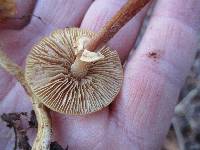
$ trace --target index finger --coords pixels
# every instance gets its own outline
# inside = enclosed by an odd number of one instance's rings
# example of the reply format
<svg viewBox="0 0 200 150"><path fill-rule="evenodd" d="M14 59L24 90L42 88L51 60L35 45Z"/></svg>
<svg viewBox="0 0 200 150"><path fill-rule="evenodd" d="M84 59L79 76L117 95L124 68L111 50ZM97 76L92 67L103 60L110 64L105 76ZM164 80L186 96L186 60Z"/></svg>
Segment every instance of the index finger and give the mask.
<svg viewBox="0 0 200 150"><path fill-rule="evenodd" d="M126 65L123 89L116 103L116 109L119 113L118 119L121 115L121 121L125 124L125 128L131 128L132 136L136 135L141 138L139 140L137 137L138 143L144 149L158 149L158 145L162 143L170 124L171 119L173 115L174 109L181 87L193 61L198 45L198 33L200 29L200 1L192 0L186 1L188 0L159 0L156 7L145 34L134 56L131 56Z"/></svg>
<svg viewBox="0 0 200 150"><path fill-rule="evenodd" d="M91 6L85 16L82 22L81 26L82 28L86 28L96 32L100 30L100 29L107 21L113 17L118 10L128 1L126 0L109 0L111 1L103 0L96 0ZM148 6L147 6L133 18L111 39L113 40L110 40L109 45L118 52L121 60L124 61L128 55L134 44L136 40L137 35L139 31L145 15L148 8Z"/></svg>

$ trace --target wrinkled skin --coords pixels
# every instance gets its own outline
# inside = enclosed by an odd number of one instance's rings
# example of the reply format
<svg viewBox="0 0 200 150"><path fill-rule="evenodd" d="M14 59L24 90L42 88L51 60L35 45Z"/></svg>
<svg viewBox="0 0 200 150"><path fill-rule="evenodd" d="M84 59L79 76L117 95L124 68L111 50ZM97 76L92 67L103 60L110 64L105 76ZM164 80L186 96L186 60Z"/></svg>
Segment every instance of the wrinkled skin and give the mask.
<svg viewBox="0 0 200 150"><path fill-rule="evenodd" d="M193 61L198 44L198 34L200 27L200 1L196 0L158 0L151 19L140 43L136 49L134 54L128 54L135 43L136 37L143 21L143 19L148 8L147 7L141 12L124 27L110 43L110 46L116 49L119 53L122 63L127 59L124 69L124 81L122 89L115 101L108 107L98 112L89 115L81 116L68 116L52 112L53 123L54 139L60 143L65 148L68 144L70 150L100 150L104 149L127 150L156 150L161 146L169 127L173 112L181 87ZM90 29L97 32L107 20L124 4L125 0L83 0L61 0L57 1L53 0L38 0L33 14L40 16L43 21L33 16L31 22L21 30L12 30L0 29L0 42L4 50L14 61L20 65L24 65L24 61L33 44L43 36L48 34L56 28L63 28L67 26L77 26ZM7 74L4 70L0 69L0 113L6 112L31 111L31 103L23 89L17 81L11 76ZM5 127L5 123L0 122L0 150L11 150L13 146L14 142L10 137L11 130ZM18 0L19 6L23 6L22 1ZM30 7L18 7L21 9L27 9ZM34 133L29 133L32 138ZM29 0L31 5L33 0Z"/></svg>

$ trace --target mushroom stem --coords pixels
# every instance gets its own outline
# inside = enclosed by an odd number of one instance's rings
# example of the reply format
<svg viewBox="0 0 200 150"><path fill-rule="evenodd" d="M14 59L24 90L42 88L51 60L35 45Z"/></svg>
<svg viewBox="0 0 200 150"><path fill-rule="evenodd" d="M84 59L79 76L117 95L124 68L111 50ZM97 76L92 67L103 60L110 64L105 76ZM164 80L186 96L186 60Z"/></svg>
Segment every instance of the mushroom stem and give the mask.
<svg viewBox="0 0 200 150"><path fill-rule="evenodd" d="M128 2L112 17L110 21L108 21L96 35L91 39L85 43L83 51L85 49L92 52L97 51L98 47L99 48L108 42L124 25L140 11L145 5L151 1L152 0L128 0ZM71 68L72 74L74 73L75 76L80 75L81 78L86 73L85 70L87 71L88 65L89 67L90 62L83 60L81 60L81 57L76 57L76 59L74 63Z"/></svg>
<svg viewBox="0 0 200 150"><path fill-rule="evenodd" d="M36 137L32 147L32 150L49 150L50 148L51 134L52 136L51 123L50 114L49 114L47 109L43 104L39 103L35 97L34 96L32 97L33 103L33 108L35 112L37 120L38 120L38 129Z"/></svg>
<svg viewBox="0 0 200 150"><path fill-rule="evenodd" d="M25 80L24 71L21 67L16 64L0 49L0 67L1 67L7 71L7 72L16 77L16 78L21 84L25 90L28 95L29 96L31 97L33 106L33 111L34 109L37 118L38 124L38 130L35 141L34 142L32 150L47 150L49 149L51 133L51 120L47 110L46 107L41 104L32 93L30 88Z"/></svg>
<svg viewBox="0 0 200 150"><path fill-rule="evenodd" d="M90 51L95 51L99 46L103 45L109 41L127 22L132 18L147 4L152 0L128 0L128 2L112 17L110 21L108 21L102 29L86 44L85 48Z"/></svg>
<svg viewBox="0 0 200 150"><path fill-rule="evenodd" d="M0 48L0 67L1 67L7 71L9 73L15 77L21 84L29 96L31 96L31 91L27 83L26 82L24 75L24 71L21 67L16 64L9 58L8 57Z"/></svg>
<svg viewBox="0 0 200 150"><path fill-rule="evenodd" d="M88 70L89 64L90 63L80 60L80 56L77 56L74 62L71 67L71 72L74 77L77 78L81 79L82 78L86 75Z"/></svg>

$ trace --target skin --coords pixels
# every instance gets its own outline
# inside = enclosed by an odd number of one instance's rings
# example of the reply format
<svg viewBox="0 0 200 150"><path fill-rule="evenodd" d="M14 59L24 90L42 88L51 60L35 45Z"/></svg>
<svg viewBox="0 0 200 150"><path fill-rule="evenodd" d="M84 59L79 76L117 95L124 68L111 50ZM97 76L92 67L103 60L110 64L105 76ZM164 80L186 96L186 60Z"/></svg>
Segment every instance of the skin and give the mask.
<svg viewBox="0 0 200 150"><path fill-rule="evenodd" d="M163 142L169 127L180 90L188 73L194 58L198 45L198 34L200 30L200 1L194 0L157 0L154 12L148 25L147 29L142 38L134 53L129 53L135 43L136 37L143 21L143 19L148 8L147 7L126 25L110 42L109 45L118 51L122 62L126 62L124 69L124 81L122 89L115 101L108 107L98 112L89 115L81 116L68 116L52 112L54 139L64 147L68 145L70 150L99 150L103 149L148 150L152 150L159 149ZM98 31L105 23L125 2L125 0L93 0L59 0L61 1L38 0L34 12L35 15L39 15L43 20L43 22L33 16L30 23L22 29L18 30L7 30L0 27L0 33L1 45L5 52L18 64L24 65L24 61L33 44L45 35L47 35L53 30L57 28L63 28L67 26L75 26L83 28L87 28L94 31ZM16 112L27 111L31 111L31 103L19 83L4 71L0 69L0 113ZM0 149L10 150L14 142L10 139L9 129L4 126L6 125L0 122ZM30 137L34 136L31 131Z"/></svg>

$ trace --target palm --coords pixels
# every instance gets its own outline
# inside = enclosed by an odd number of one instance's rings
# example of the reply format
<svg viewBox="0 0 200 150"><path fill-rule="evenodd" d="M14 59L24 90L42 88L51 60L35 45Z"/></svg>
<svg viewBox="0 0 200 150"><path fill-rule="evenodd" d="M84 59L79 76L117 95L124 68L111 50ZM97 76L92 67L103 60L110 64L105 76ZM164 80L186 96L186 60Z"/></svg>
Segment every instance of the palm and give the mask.
<svg viewBox="0 0 200 150"><path fill-rule="evenodd" d="M181 85L178 83L184 78L189 67L190 63L183 58L187 57L179 51L176 50L177 54L177 58L173 58L167 63L161 64L162 59L168 59L166 54L170 51L178 48L174 41L169 41L168 45L164 44L167 36L171 36L166 33L167 28L172 26L173 21L177 21L177 27L173 30L179 30L179 25L183 34L188 36L189 39L182 39L182 43L181 48L187 53L191 48L194 49L196 48L194 43L186 46L185 41L189 41L196 40L192 32L186 32L184 26L176 20L169 20L161 26L165 37L154 34L159 34L160 26L154 23L156 19L152 20L148 31L145 35L143 42L138 49L139 52L135 55L130 57L125 68L125 77L123 87L118 97L110 107L89 115L83 116L69 116L56 113L52 113L53 124L53 128L55 140L64 146L69 145L69 149L149 149L156 149L160 146L162 141L169 126L177 96ZM15 31L11 30L1 30L0 37L3 48L9 56L19 64L23 65L26 56L35 41L38 41L40 37L46 35L56 28L63 28L67 26L79 26L85 13L92 1L90 0L81 1L81 0L76 1L70 0L60 2L52 1L52 2L43 0L38 3L34 13L42 18L43 22L37 18L33 18L30 24L22 30ZM31 111L31 104L21 86L10 76L1 69L0 74L1 77L0 82L1 87L0 94L0 113L11 112ZM95 1L89 10L82 23L81 26L93 30L98 30L106 21L108 16L110 18L115 12L125 2L108 2L106 6L104 1ZM114 48L118 50L122 61L124 61L129 52L135 39L144 15L144 11L137 16L137 20L133 20L111 41L110 45ZM177 66L180 68L178 73L185 74L181 76L181 80L174 79L173 75L177 75L177 71L170 70L170 63L173 63L173 59L178 60ZM4 149L10 142L8 137L0 137L0 149ZM0 128L2 132L5 132L5 126L1 124ZM162 70L164 64L170 71ZM155 52L157 57L151 57L152 51ZM189 54L190 60L195 53L192 52ZM164 0L160 0L160 5L165 4ZM181 66L186 63L187 69ZM157 21L163 21L158 16ZM173 40L179 40L174 35ZM131 61L133 56L136 61ZM172 75L167 76L168 73L172 73ZM152 66L158 69L157 72ZM45 5L49 7L41 8ZM159 38L159 43L155 40ZM0 136L4 136L2 133Z"/></svg>

